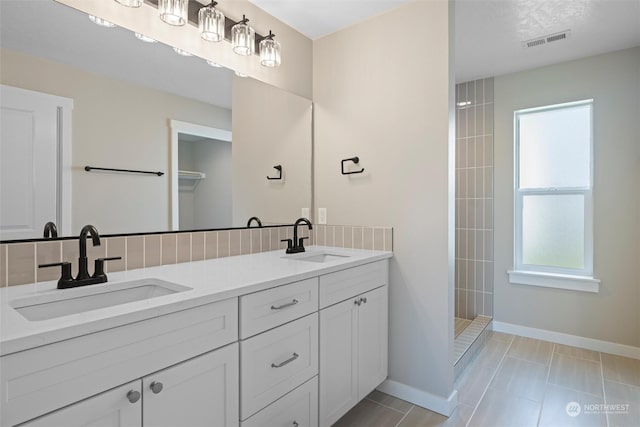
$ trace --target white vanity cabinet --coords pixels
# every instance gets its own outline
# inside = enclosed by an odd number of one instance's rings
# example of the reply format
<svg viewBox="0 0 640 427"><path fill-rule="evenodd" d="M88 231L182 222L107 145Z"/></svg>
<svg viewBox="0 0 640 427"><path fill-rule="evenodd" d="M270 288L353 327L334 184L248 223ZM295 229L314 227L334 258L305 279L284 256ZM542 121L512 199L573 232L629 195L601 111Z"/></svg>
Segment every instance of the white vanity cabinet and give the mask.
<svg viewBox="0 0 640 427"><path fill-rule="evenodd" d="M241 416L242 424L255 425L255 419L273 418L269 414L275 411L270 405L274 402L317 375L318 371L318 278L312 278L240 297L240 337L250 337L241 341ZM301 418L293 407L285 408L280 401L278 413L278 417ZM312 411L317 414L317 399L307 412Z"/></svg>
<svg viewBox="0 0 640 427"><path fill-rule="evenodd" d="M207 300L186 300L174 311L145 312L131 311L129 319L111 317L99 328L79 323L82 332L57 339L54 331L49 341L38 346L26 346L0 357L0 426L61 427L121 427L230 426L253 427L271 426L312 427L332 425L387 377L388 339L388 260L377 255L374 261L353 263L316 270L285 264L292 271L291 276L283 275L280 268L264 277L279 277L270 285L254 281L236 289L227 299L217 301L205 292L194 298L212 298ZM274 258L273 263L281 262L281 254L264 254ZM159 275L174 266L164 266Z"/></svg>
<svg viewBox="0 0 640 427"><path fill-rule="evenodd" d="M237 297L148 319L7 355L0 357L0 426L12 426L35 418L144 377L237 341L238 337L238 308ZM236 368L235 379L231 378L237 383L238 377Z"/></svg>
<svg viewBox="0 0 640 427"><path fill-rule="evenodd" d="M76 426L91 427L138 427L142 425L142 397L141 381L137 380L105 392L36 419L20 425L22 427L72 427Z"/></svg>
<svg viewBox="0 0 640 427"><path fill-rule="evenodd" d="M187 361L143 378L142 383L143 396L142 417L144 427L208 426L230 427L239 425L239 382L238 344L234 343L225 347Z"/></svg>
<svg viewBox="0 0 640 427"><path fill-rule="evenodd" d="M95 427L104 426L115 427L206 426L232 427L238 425L238 344L234 343L226 347L195 358L97 395L26 423L25 427Z"/></svg>
<svg viewBox="0 0 640 427"><path fill-rule="evenodd" d="M382 261L320 277L320 288L321 302L325 285L325 305L320 311L320 355L319 420L320 426L330 426L387 378L388 344L388 310L387 261ZM336 299L348 297L340 302L334 303ZM345 283L345 287L340 287L339 283Z"/></svg>

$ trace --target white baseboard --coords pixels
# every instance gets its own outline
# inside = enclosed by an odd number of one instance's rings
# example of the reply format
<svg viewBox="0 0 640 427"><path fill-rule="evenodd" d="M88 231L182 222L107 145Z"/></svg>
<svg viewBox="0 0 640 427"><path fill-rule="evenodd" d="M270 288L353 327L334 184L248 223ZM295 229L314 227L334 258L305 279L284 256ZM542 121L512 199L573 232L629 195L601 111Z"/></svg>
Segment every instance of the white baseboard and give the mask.
<svg viewBox="0 0 640 427"><path fill-rule="evenodd" d="M444 398L415 388L402 383L391 380L387 380L377 387L378 390L421 407L438 413L448 417L453 413L457 405L457 390L454 390L448 398Z"/></svg>
<svg viewBox="0 0 640 427"><path fill-rule="evenodd" d="M636 359L640 359L640 348L622 344L584 337L546 330L529 327L497 321L493 319L493 331L502 332L532 338L583 348L595 351L608 353Z"/></svg>

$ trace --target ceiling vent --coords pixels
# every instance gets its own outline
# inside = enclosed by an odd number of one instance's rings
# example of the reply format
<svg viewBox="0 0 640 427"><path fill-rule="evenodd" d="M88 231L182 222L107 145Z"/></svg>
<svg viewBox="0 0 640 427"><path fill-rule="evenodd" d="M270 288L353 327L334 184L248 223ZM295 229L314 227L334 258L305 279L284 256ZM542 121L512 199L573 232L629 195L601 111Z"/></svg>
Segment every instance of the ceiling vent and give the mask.
<svg viewBox="0 0 640 427"><path fill-rule="evenodd" d="M571 30L567 30L557 33L551 34L522 42L522 48L529 48L544 45L550 43L555 42L569 38L571 34Z"/></svg>

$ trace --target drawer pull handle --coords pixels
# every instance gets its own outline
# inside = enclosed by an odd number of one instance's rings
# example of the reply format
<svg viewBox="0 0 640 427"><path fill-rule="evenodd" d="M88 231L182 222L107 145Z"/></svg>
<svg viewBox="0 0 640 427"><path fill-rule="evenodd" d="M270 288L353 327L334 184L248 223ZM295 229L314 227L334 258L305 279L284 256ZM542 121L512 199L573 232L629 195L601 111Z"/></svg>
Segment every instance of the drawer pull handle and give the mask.
<svg viewBox="0 0 640 427"><path fill-rule="evenodd" d="M299 303L299 301L295 299L294 298L291 302L278 306L271 306L271 310L278 310L282 309L295 305Z"/></svg>
<svg viewBox="0 0 640 427"><path fill-rule="evenodd" d="M157 382L155 381L150 384L150 388L154 394L156 394L160 393L163 389L163 385L161 382Z"/></svg>
<svg viewBox="0 0 640 427"><path fill-rule="evenodd" d="M141 393L138 391L134 390L130 390L127 394L126 396L129 402L133 404L139 401L141 396Z"/></svg>
<svg viewBox="0 0 640 427"><path fill-rule="evenodd" d="M299 426L298 422L294 420L293 423L293 427L297 427Z"/></svg>
<svg viewBox="0 0 640 427"><path fill-rule="evenodd" d="M292 357L278 364L272 363L271 366L273 368L279 368L284 366L292 362L298 358L300 356L296 353L293 353Z"/></svg>

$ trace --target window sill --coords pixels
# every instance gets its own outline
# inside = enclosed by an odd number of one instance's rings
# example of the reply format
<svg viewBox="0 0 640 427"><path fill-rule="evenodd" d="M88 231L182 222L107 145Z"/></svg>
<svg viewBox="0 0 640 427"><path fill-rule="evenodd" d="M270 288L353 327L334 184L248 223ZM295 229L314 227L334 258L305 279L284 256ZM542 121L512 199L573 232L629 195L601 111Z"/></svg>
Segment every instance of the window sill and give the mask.
<svg viewBox="0 0 640 427"><path fill-rule="evenodd" d="M595 293L599 293L600 280L590 277L538 272L508 270L509 280L510 284L518 284L545 287L570 290Z"/></svg>

